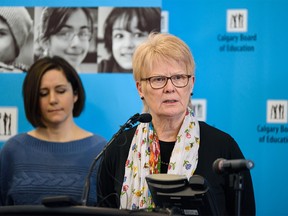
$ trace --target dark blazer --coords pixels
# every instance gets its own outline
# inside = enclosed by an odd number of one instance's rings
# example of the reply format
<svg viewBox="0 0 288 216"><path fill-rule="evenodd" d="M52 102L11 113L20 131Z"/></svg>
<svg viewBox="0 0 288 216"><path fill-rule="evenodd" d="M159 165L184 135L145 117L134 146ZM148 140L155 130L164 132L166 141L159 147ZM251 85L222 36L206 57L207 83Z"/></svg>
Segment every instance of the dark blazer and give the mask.
<svg viewBox="0 0 288 216"><path fill-rule="evenodd" d="M234 159L243 159L244 157L238 145L230 135L216 128L211 126L204 122L199 122L200 126L200 145L198 153L198 162L195 174L201 175L207 180L216 199L220 213L220 215L235 215L235 190L230 185L229 175L223 175L215 174L212 168L213 163L217 158ZM99 174L98 195L99 206L108 207L119 208L120 204L120 194L124 176L125 168L125 163L128 156L130 145L134 135L136 127L123 132L109 147L104 155ZM241 203L241 215L255 215L255 203L253 187L251 176L249 171L243 171L244 187L243 187Z"/></svg>

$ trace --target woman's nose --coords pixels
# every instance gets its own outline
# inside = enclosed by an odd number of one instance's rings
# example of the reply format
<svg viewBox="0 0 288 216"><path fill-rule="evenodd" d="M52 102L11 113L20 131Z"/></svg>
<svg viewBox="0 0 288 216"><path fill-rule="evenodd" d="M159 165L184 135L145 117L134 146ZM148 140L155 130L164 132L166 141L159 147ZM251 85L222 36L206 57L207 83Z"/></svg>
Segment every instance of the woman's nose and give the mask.
<svg viewBox="0 0 288 216"><path fill-rule="evenodd" d="M53 104L57 103L57 99L58 101L56 93L51 92L49 95L49 101L52 105Z"/></svg>
<svg viewBox="0 0 288 216"><path fill-rule="evenodd" d="M168 92L173 91L174 91L175 87L174 84L173 84L171 79L169 79L168 78L167 83L164 88L165 88L165 91L170 91Z"/></svg>

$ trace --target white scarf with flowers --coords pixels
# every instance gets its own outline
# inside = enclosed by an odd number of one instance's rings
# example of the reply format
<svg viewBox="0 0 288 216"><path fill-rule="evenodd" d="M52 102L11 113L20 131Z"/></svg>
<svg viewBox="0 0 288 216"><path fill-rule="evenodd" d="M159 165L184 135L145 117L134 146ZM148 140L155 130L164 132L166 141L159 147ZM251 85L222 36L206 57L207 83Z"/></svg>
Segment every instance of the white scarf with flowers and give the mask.
<svg viewBox="0 0 288 216"><path fill-rule="evenodd" d="M156 173L160 173L160 150L159 141L151 123L140 123L137 128L131 143L129 154L125 166L125 173L121 191L120 204L120 208L125 209L137 209L153 207L153 202L145 177L150 174ZM198 160L198 152L200 141L200 133L199 124L192 111L190 108L188 108L182 125L177 136L174 148L171 155L167 173L172 174L185 175L189 179L193 174L196 169Z"/></svg>

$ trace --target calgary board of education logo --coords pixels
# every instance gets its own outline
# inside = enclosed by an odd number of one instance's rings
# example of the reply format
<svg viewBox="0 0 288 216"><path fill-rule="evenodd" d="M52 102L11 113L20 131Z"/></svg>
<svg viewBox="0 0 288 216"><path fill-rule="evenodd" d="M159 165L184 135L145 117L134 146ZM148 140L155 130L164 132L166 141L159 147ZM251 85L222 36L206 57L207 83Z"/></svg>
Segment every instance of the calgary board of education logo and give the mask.
<svg viewBox="0 0 288 216"><path fill-rule="evenodd" d="M267 100L267 123L288 123L287 112L288 112L287 105L288 105L288 101L286 100Z"/></svg>
<svg viewBox="0 0 288 216"><path fill-rule="evenodd" d="M227 23L226 27L226 31L229 32L247 32L248 30L248 10L246 9L228 9L227 12L226 23Z"/></svg>
<svg viewBox="0 0 288 216"><path fill-rule="evenodd" d="M17 124L18 120L18 108L16 107L0 107L0 141L5 141L9 139L11 137L17 134L18 126Z"/></svg>
<svg viewBox="0 0 288 216"><path fill-rule="evenodd" d="M195 115L199 121L204 121L205 123L206 119L207 107L207 103L206 99L192 99L193 103L192 101L192 109Z"/></svg>

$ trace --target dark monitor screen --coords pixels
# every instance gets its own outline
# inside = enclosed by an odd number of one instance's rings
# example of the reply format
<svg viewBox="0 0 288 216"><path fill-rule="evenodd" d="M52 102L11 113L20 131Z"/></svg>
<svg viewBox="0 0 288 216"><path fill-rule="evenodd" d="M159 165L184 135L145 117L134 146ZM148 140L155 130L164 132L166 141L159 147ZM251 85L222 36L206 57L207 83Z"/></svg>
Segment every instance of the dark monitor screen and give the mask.
<svg viewBox="0 0 288 216"><path fill-rule="evenodd" d="M217 207L210 190L208 184L204 178L198 175L193 175L188 181L187 177L182 175L166 174L153 174L147 176L146 180L154 202L157 207L171 209L181 215L219 215Z"/></svg>

